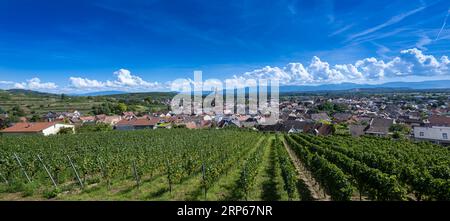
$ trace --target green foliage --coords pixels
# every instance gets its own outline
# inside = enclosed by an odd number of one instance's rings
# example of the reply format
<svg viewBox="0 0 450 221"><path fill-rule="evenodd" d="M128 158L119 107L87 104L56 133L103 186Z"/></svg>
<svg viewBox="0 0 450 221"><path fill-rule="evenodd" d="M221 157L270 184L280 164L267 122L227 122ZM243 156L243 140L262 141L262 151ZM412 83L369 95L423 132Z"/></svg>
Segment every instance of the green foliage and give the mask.
<svg viewBox="0 0 450 221"><path fill-rule="evenodd" d="M18 117L22 117L26 115L25 111L18 105L14 106L11 110L11 115L18 116Z"/></svg>
<svg viewBox="0 0 450 221"><path fill-rule="evenodd" d="M58 133L59 134L72 134L74 133L73 128L61 128Z"/></svg>
<svg viewBox="0 0 450 221"><path fill-rule="evenodd" d="M96 105L92 107L92 112L94 115L98 115L103 114L108 115L121 114L126 111L128 110L128 106L124 103L119 103L108 102L97 105Z"/></svg>
<svg viewBox="0 0 450 221"><path fill-rule="evenodd" d="M127 105L123 103L118 103L116 107L117 110L116 113L118 112L121 113L127 111Z"/></svg>
<svg viewBox="0 0 450 221"><path fill-rule="evenodd" d="M329 114L337 113L341 113L346 111L348 110L348 106L344 104L335 104L327 101L322 104L318 105L315 109L316 112L326 112Z"/></svg>
<svg viewBox="0 0 450 221"><path fill-rule="evenodd" d="M412 143L408 141L393 141L389 139L383 139L371 137L364 137L357 139L339 136L325 138L319 137L310 138L309 141L318 140L323 144L319 146L328 148L333 151L341 153L348 157L364 164L371 168L376 169L382 172L378 177L386 186L381 190L372 194L381 194L390 191L400 193L406 190L408 194L414 194L418 200L450 200L450 153L447 149L427 143ZM375 189L377 181L371 181L366 178L363 179L372 182L371 187ZM400 195L392 193L391 196ZM401 185L396 185L394 180ZM380 199L386 196L379 196Z"/></svg>
<svg viewBox="0 0 450 221"><path fill-rule="evenodd" d="M361 192L367 191L370 197L377 200L406 200L406 189L400 185L395 176L391 176L382 172L377 169L374 169L339 152L326 148L329 145L320 139L314 139L311 137L303 135L295 135L293 138L301 143L305 143L309 146L310 150L316 152L332 163L336 165L346 173L352 176Z"/></svg>
<svg viewBox="0 0 450 221"><path fill-rule="evenodd" d="M41 117L39 115L35 114L30 118L30 122L37 122L41 120Z"/></svg>
<svg viewBox="0 0 450 221"><path fill-rule="evenodd" d="M198 130L173 129L169 130L113 131L102 133L86 133L62 136L7 136L0 138L0 170L5 178L10 182L10 186L16 186L11 192L25 192L25 186L28 182L16 160L13 156L17 154L32 181L37 183L34 190L42 190L45 198L55 198L61 190L54 189L47 173L42 167L42 163L35 157L39 154L59 187L67 190L71 189L63 184L72 183L76 178L67 157L70 157L84 184L89 184L101 182L110 186L113 182L134 179L131 167L135 164L138 177L166 176L169 184L178 184L190 177L201 172L202 165L205 165L205 175L202 181L204 189L208 189L213 184L234 165L239 158L253 148L263 135L257 132L247 131L219 130ZM76 184L70 188L77 188Z"/></svg>
<svg viewBox="0 0 450 221"><path fill-rule="evenodd" d="M353 192L353 187L349 180L349 177L344 174L337 166L329 162L321 156L316 153L312 152L307 148L308 144L307 142L299 143L289 136L285 136L286 140L300 158L304 163L306 167L310 170L315 178L327 191L330 195L332 199L341 201L345 201L350 200Z"/></svg>
<svg viewBox="0 0 450 221"><path fill-rule="evenodd" d="M296 187L297 189L297 173L293 164L291 161L289 156L286 150L283 145L282 141L277 136L275 140L272 144L273 144L273 148L275 148L276 158L278 160L281 170L283 181L283 187L285 191L286 191L290 201L295 198L296 198L297 194Z"/></svg>
<svg viewBox="0 0 450 221"><path fill-rule="evenodd" d="M240 191L245 197L246 200L248 195L248 194L251 188L254 184L255 179L258 173L258 167L260 164L266 144L261 144L246 160L241 171L239 180L238 181L238 191Z"/></svg>
<svg viewBox="0 0 450 221"><path fill-rule="evenodd" d="M109 124L102 123L98 123L96 124L85 124L76 128L76 132L79 133L84 133L99 132L103 132L112 131L113 129L113 127Z"/></svg>
<svg viewBox="0 0 450 221"><path fill-rule="evenodd" d="M61 190L58 188L50 188L52 189L47 189L43 192L43 196L48 199L51 199L57 197L60 192L61 194Z"/></svg>
<svg viewBox="0 0 450 221"><path fill-rule="evenodd" d="M403 133L407 134L410 133L411 129L407 126L403 124L393 124L389 129L390 132L396 132Z"/></svg>

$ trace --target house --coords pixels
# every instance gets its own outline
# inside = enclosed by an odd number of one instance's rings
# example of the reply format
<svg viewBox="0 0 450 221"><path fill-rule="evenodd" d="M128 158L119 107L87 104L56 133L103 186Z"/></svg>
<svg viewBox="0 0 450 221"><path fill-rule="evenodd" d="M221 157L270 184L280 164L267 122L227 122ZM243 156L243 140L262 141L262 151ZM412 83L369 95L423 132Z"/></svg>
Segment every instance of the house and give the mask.
<svg viewBox="0 0 450 221"><path fill-rule="evenodd" d="M96 123L101 123L108 124L113 126L117 124L118 122L122 120L122 117L117 115L109 116L103 114L101 115L96 115L95 117ZM131 118L123 118L126 119L133 119Z"/></svg>
<svg viewBox="0 0 450 221"><path fill-rule="evenodd" d="M311 121L303 121L293 120L289 120L284 122L283 123L283 131L290 133L295 133L304 132L304 128L308 125L313 125L315 124Z"/></svg>
<svg viewBox="0 0 450 221"><path fill-rule="evenodd" d="M311 119L314 121L329 121L327 122L331 121L330 118L327 113L317 113L315 114L311 114Z"/></svg>
<svg viewBox="0 0 450 221"><path fill-rule="evenodd" d="M191 129L197 129L197 125L194 121L190 121L192 122L189 122L185 124L186 126L186 128Z"/></svg>
<svg viewBox="0 0 450 221"><path fill-rule="evenodd" d="M357 137L361 136L365 134L365 131L368 127L368 125L349 125L349 131L351 135L351 136L356 137Z"/></svg>
<svg viewBox="0 0 450 221"><path fill-rule="evenodd" d="M429 127L414 127L413 130L415 140L419 140L417 141L424 140L431 141L431 142L439 144L450 144L450 138L449 140L450 132L450 127L442 126L433 126Z"/></svg>
<svg viewBox="0 0 450 221"><path fill-rule="evenodd" d="M303 133L309 133L313 134L317 136L319 135L324 136L330 135L333 133L333 129L332 125L320 123L316 123L318 124L309 124L305 125Z"/></svg>
<svg viewBox="0 0 450 221"><path fill-rule="evenodd" d="M115 127L116 130L129 130L148 129L155 129L158 123L160 123L160 119L158 118L133 118L129 119L123 119L116 124Z"/></svg>
<svg viewBox="0 0 450 221"><path fill-rule="evenodd" d="M241 127L241 123L236 119L228 116L223 117L219 118L217 122L217 126L221 128L224 127L230 126L235 127Z"/></svg>
<svg viewBox="0 0 450 221"><path fill-rule="evenodd" d="M358 124L367 125L370 123L371 119L371 118L363 116L353 116L351 120L352 121Z"/></svg>
<svg viewBox="0 0 450 221"><path fill-rule="evenodd" d="M84 124L95 124L96 120L95 116L84 116L79 118L81 123Z"/></svg>
<svg viewBox="0 0 450 221"><path fill-rule="evenodd" d="M337 113L333 115L334 121L337 123L342 123L346 122L350 120L352 116L352 114L348 113Z"/></svg>
<svg viewBox="0 0 450 221"><path fill-rule="evenodd" d="M211 120L201 120L200 124L200 128L211 128L212 126L213 125Z"/></svg>
<svg viewBox="0 0 450 221"><path fill-rule="evenodd" d="M129 119L134 118L137 116L133 113L135 112L129 111L127 112L123 112L122 114L122 118L125 119Z"/></svg>
<svg viewBox="0 0 450 221"><path fill-rule="evenodd" d="M433 126L450 126L450 117L437 115L432 115L428 120L430 125Z"/></svg>
<svg viewBox="0 0 450 221"><path fill-rule="evenodd" d="M45 136L57 134L62 128L71 128L75 133L75 129L74 125L63 124L54 122L40 122L30 123L24 122L26 123L17 123L12 126L0 131L2 134L7 135L21 135L40 134Z"/></svg>
<svg viewBox="0 0 450 221"><path fill-rule="evenodd" d="M47 114L43 115L42 119L43 118L46 121L50 122L55 121L58 116L57 113L53 112L48 112Z"/></svg>
<svg viewBox="0 0 450 221"><path fill-rule="evenodd" d="M284 126L282 123L275 123L277 124L269 125L258 125L257 128L259 131L271 132L276 131L283 131L285 127Z"/></svg>
<svg viewBox="0 0 450 221"><path fill-rule="evenodd" d="M258 122L257 123L257 119L250 117L248 118L244 121L240 121L241 127L248 128L252 128L256 126Z"/></svg>
<svg viewBox="0 0 450 221"><path fill-rule="evenodd" d="M370 122L369 128L367 129L365 133L370 135L381 136L386 136L390 133L389 132L390 127L396 122L392 119L378 118L373 118Z"/></svg>

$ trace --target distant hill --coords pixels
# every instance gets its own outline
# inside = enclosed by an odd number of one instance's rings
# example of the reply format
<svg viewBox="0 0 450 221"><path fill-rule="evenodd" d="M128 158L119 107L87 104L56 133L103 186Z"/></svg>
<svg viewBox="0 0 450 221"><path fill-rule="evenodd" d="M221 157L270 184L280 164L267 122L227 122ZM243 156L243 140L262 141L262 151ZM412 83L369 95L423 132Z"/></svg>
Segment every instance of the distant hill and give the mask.
<svg viewBox="0 0 450 221"><path fill-rule="evenodd" d="M60 95L49 93L35 91L31 90L19 89L8 89L10 90L5 90L3 91L13 95L21 95L35 97L43 96L48 97L56 97L60 96Z"/></svg>
<svg viewBox="0 0 450 221"><path fill-rule="evenodd" d="M126 94L129 92L119 91L99 91L97 92L93 92L81 94L74 94L71 96L100 96L113 95L122 94Z"/></svg>
<svg viewBox="0 0 450 221"><path fill-rule="evenodd" d="M336 84L329 84L313 86L280 86L280 92L302 92L325 91L340 91L345 90L368 89L381 89L379 88L388 89L408 89L412 90L417 89L445 89L450 88L450 80L438 80L434 81L412 82L392 82L381 84L375 84L377 85L369 84L342 83Z"/></svg>
<svg viewBox="0 0 450 221"><path fill-rule="evenodd" d="M280 86L280 92L283 93L306 92L346 91L367 91L374 90L380 92L384 91L409 90L439 89L450 89L450 80L436 80L432 81L412 82L391 82L380 84L367 84L345 83L334 84L314 85L284 86ZM93 92L81 94L68 94L69 96L80 97L94 96L101 97L107 97L139 99L143 99L147 97L169 98L174 96L177 92L133 92L133 93L122 91L96 91L98 92ZM60 96L59 94L55 94L21 89L10 89L8 90L0 90L14 95L21 95L37 97L39 96L54 97ZM209 94L209 92L205 92L204 94Z"/></svg>

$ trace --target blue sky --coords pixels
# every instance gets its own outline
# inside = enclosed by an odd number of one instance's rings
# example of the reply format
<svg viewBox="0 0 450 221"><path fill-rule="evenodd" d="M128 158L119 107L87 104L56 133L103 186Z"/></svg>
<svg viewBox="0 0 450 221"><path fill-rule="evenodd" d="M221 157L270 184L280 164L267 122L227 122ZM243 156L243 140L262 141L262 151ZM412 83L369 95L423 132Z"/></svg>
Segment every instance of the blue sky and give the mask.
<svg viewBox="0 0 450 221"><path fill-rule="evenodd" d="M90 90L126 90L131 91L164 90L169 82L178 78L193 78L193 70L203 70L203 78L278 78L283 84L317 84L341 82L360 82L378 83L395 80L413 81L421 79L449 79L450 32L450 20L446 22L450 12L450 2L446 0L410 0L371 1L353 0L289 0L267 1L259 0L221 1L171 1L167 0L127 1L52 1L0 0L0 88L20 88L60 92L76 92Z"/></svg>

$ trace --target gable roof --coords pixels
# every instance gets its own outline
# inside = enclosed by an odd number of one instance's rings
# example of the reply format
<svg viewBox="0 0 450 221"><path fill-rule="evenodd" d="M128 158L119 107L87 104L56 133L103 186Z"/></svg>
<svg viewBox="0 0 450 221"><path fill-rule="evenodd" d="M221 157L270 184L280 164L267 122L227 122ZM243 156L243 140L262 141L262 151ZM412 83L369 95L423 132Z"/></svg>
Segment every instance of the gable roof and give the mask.
<svg viewBox="0 0 450 221"><path fill-rule="evenodd" d="M333 118L338 121L345 121L349 120L352 116L352 114L348 113L337 113L333 115Z"/></svg>
<svg viewBox="0 0 450 221"><path fill-rule="evenodd" d="M1 131L0 132L7 133L33 133L40 132L56 124L56 122L44 122L28 123L24 122L26 123L17 123L12 126L5 129Z"/></svg>
<svg viewBox="0 0 450 221"><path fill-rule="evenodd" d="M430 124L434 126L446 126L450 125L450 117L437 115L434 115L429 118L429 120Z"/></svg>
<svg viewBox="0 0 450 221"><path fill-rule="evenodd" d="M319 113L315 114L311 114L311 119L315 121L319 121L322 120L326 121L330 121L330 119L327 113Z"/></svg>
<svg viewBox="0 0 450 221"><path fill-rule="evenodd" d="M153 126L160 122L159 118L133 118L131 119L124 119L118 122L117 125L119 126L123 126L127 125L132 126Z"/></svg>
<svg viewBox="0 0 450 221"><path fill-rule="evenodd" d="M387 134L389 131L390 126L392 126L394 122L394 120L392 119L379 118L376 118L372 119L369 129L365 132L370 133L380 133Z"/></svg>
<svg viewBox="0 0 450 221"><path fill-rule="evenodd" d="M365 129L369 126L365 125L350 125L349 128L350 134L353 136L360 136L364 135Z"/></svg>

